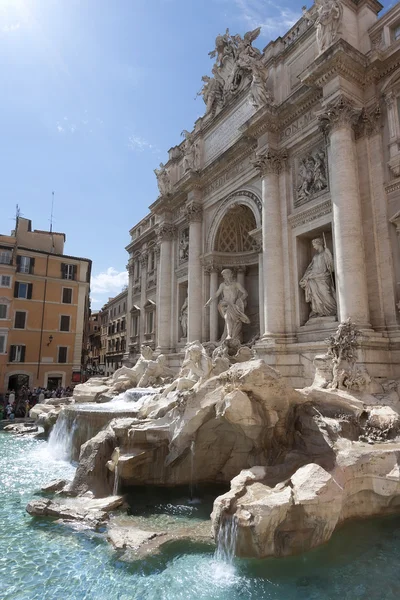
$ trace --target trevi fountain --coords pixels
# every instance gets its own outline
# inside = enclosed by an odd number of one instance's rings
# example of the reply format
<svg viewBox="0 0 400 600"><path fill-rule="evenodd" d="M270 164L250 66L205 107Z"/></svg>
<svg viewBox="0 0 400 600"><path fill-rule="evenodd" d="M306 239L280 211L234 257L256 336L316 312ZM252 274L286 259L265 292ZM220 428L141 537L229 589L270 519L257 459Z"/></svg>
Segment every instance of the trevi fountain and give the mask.
<svg viewBox="0 0 400 600"><path fill-rule="evenodd" d="M129 253L129 350L122 366L106 377L95 377L75 387L73 398L47 399L30 410L35 423L6 425L0 437L3 462L1 493L1 555L5 566L0 585L3 600L89 599L104 600L152 599L399 600L400 540L400 336L397 283L400 279L399 240L400 224L397 98L399 91L397 28L400 18L398 4L377 20L380 3L327 0L315 3L284 37L270 43L262 52L253 46L260 30L240 36L227 33L216 38L212 76L204 76L202 92L206 113L156 172L160 193L149 219L133 230Z"/></svg>

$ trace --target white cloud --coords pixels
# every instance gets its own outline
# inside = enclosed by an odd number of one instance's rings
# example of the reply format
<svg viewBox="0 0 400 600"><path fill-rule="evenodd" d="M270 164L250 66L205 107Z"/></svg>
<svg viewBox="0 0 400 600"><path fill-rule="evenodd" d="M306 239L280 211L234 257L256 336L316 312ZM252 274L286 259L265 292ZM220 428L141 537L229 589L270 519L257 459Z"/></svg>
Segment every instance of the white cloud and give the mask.
<svg viewBox="0 0 400 600"><path fill-rule="evenodd" d="M246 22L246 27L250 29L254 29L260 26L262 27L261 34L262 37L274 38L283 34L294 25L301 16L301 11L293 11L289 6L280 5L272 0L243 0L234 0L236 6L240 14L240 18Z"/></svg>
<svg viewBox="0 0 400 600"><path fill-rule="evenodd" d="M57 129L59 133L63 133L65 130L58 122L57 127Z"/></svg>
<svg viewBox="0 0 400 600"><path fill-rule="evenodd" d="M6 24L1 27L1 31L4 33L12 33L16 31L20 28L21 24L18 22L16 23L10 24Z"/></svg>
<svg viewBox="0 0 400 600"><path fill-rule="evenodd" d="M116 295L121 292L123 287L128 284L128 272L124 271L118 272L114 267L110 267L104 272L102 272L92 277L91 282L91 292L95 294L107 294L110 296Z"/></svg>
<svg viewBox="0 0 400 600"><path fill-rule="evenodd" d="M142 152L146 150L149 150L157 154L159 151L157 147L146 140L140 137L135 135L131 135L128 139L128 146L131 150L135 151Z"/></svg>

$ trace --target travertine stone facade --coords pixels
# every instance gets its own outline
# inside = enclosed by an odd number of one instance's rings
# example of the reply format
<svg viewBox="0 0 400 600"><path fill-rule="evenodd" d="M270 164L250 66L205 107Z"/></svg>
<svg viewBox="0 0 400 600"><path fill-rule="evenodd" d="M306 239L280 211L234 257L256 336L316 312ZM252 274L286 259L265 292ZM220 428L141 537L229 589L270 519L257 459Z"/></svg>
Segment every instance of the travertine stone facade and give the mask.
<svg viewBox="0 0 400 600"><path fill-rule="evenodd" d="M247 294L245 312L251 323L243 323L242 342L255 342L258 354L282 371L296 386L312 381L314 355L324 350L324 340L339 322L350 317L364 333L360 357L373 376L400 376L400 336L399 317L400 295L400 116L400 5L396 5L379 20L380 3L373 0L328 0L312 6L284 37L269 43L262 52L255 47L259 29L240 36L227 33L216 38L212 75L203 77L204 116L196 121L193 131L185 133L185 141L170 149L168 162L155 170L160 192L147 217L132 229L129 251L128 335L130 348L125 360L133 362L142 342L168 354L172 366L187 341L218 341L225 327L216 303L203 307L221 286L221 270L229 267Z"/></svg>

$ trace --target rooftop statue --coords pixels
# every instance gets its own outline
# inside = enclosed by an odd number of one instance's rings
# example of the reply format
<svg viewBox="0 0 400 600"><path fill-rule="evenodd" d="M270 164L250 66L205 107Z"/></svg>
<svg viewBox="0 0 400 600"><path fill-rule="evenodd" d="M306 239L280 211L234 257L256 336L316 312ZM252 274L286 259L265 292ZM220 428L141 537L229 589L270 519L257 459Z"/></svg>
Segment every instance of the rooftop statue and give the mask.
<svg viewBox="0 0 400 600"><path fill-rule="evenodd" d="M160 163L159 168L154 170L155 175L156 174L158 186L161 195L167 195L171 193L172 187L169 168L162 163Z"/></svg>
<svg viewBox="0 0 400 600"><path fill-rule="evenodd" d="M259 36L261 28L256 29L248 32L243 37L238 34L232 36L227 28L225 35L218 35L215 42L215 49L208 54L212 58L217 58L212 70L213 77L203 76L204 85L198 95L202 95L206 106L206 114L212 114L221 109L226 101L233 95L242 90L246 82L251 81L251 100L256 109L272 100L266 88L268 73L262 61L261 51L251 45Z"/></svg>

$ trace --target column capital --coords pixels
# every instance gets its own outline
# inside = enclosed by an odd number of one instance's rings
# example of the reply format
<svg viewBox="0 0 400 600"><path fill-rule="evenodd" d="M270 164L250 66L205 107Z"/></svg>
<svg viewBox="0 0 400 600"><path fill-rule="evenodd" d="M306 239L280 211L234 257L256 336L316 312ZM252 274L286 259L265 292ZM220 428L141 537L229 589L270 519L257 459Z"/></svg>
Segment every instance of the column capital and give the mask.
<svg viewBox="0 0 400 600"><path fill-rule="evenodd" d="M335 129L346 127L352 128L356 125L363 110L357 106L344 96L341 96L325 106L325 110L318 114L319 126L320 130L326 135L330 133Z"/></svg>
<svg viewBox="0 0 400 600"><path fill-rule="evenodd" d="M195 202L191 202L191 203L187 205L185 210L186 216L189 222L201 222L202 220L202 214L203 210L201 205L200 204Z"/></svg>
<svg viewBox="0 0 400 600"><path fill-rule="evenodd" d="M359 137L365 136L369 137L376 134L380 132L381 126L382 125L381 118L381 109L379 103L375 103L375 104L369 107L364 107L356 124L355 128L356 136Z"/></svg>
<svg viewBox="0 0 400 600"><path fill-rule="evenodd" d="M140 260L139 258L142 267L147 267L148 255L147 251L142 251L140 255Z"/></svg>
<svg viewBox="0 0 400 600"><path fill-rule="evenodd" d="M160 243L164 241L171 241L175 235L176 231L176 227L172 224L168 223L163 223L159 225L157 232L157 241Z"/></svg>
<svg viewBox="0 0 400 600"><path fill-rule="evenodd" d="M279 151L270 147L265 153L261 153L256 155L252 162L253 166L259 171L261 177L271 174L278 174L286 168L287 162L287 153L285 149Z"/></svg>

